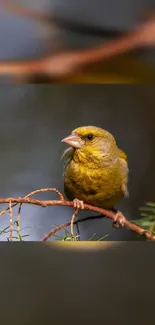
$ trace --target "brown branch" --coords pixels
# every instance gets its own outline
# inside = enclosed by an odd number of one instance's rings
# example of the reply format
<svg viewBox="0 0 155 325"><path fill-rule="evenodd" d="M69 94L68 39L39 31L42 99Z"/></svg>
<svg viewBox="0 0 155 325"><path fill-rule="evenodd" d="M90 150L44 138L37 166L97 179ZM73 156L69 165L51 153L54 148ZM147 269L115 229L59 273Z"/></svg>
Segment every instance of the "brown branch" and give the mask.
<svg viewBox="0 0 155 325"><path fill-rule="evenodd" d="M48 13L42 12L32 8L30 10L29 8L24 6L19 3L14 3L14 1L6 0L1 0L0 2L0 6L4 9L14 14L16 14L25 18L31 19L36 21L52 25L52 23L56 24L58 27L62 27L70 29L72 31L80 32L93 35L104 36L104 37L109 36L115 37L125 33L124 32L116 30L106 29L98 26L84 25L81 26L74 21L68 21L62 17L60 18L50 11L50 13ZM139 20L143 22L151 21L155 19L155 8L154 6L150 6L141 11L138 16Z"/></svg>
<svg viewBox="0 0 155 325"><path fill-rule="evenodd" d="M31 60L21 61L6 61L0 60L0 74L6 76L10 76L24 78L33 78L34 75L39 75L46 76L52 78L58 78L65 77L82 68L87 66L87 65L96 63L102 60L110 58L116 56L134 49L140 47L140 41L139 36L135 33L129 33L129 34L117 40L110 41L106 44L100 46L78 51L67 51L63 53L51 54L43 58Z"/></svg>
<svg viewBox="0 0 155 325"><path fill-rule="evenodd" d="M51 54L43 58L31 60L21 61L6 61L0 60L0 75L10 75L18 77L33 77L33 75L46 75L52 78L54 77L57 78L71 74L78 69L79 69L93 63L116 56L134 49L140 47L140 41L139 36L135 33L129 33L129 34L119 39L114 40L100 46L78 51L67 51L63 53Z"/></svg>
<svg viewBox="0 0 155 325"><path fill-rule="evenodd" d="M113 29L108 29L97 26L92 26L87 24L83 25L84 24L77 23L74 21L67 20L62 17L55 16L50 10L50 14L42 12L35 9L30 9L27 7L23 7L23 5L15 3L11 1L1 0L0 5L6 10L12 13L22 17L34 20L37 22L45 24L49 24L49 28L52 28L53 23L58 27L63 28L79 33L90 35L98 36L103 37L113 37L120 36L124 32Z"/></svg>
<svg viewBox="0 0 155 325"><path fill-rule="evenodd" d="M41 75L45 77L54 78L58 79L69 75L85 66L122 54L129 51L143 47L154 46L155 42L155 19L150 18L150 19L130 32L121 37L108 42L105 44L91 48L75 51L69 51L58 53L52 53L43 58L31 60L21 61L0 61L0 75L7 75L20 78L29 78L37 77Z"/></svg>
<svg viewBox="0 0 155 325"><path fill-rule="evenodd" d="M43 192L48 192L46 191L51 192L49 191L53 192L53 191L57 193L62 201L63 199L64 201L64 198L61 192L60 192L55 188L46 188L42 189L39 189L31 192L26 195L25 198L27 198L33 195ZM12 225L12 220L11 222L12 214L12 208L16 206L19 203L16 203L12 205L11 204L11 200L9 203L9 207L5 209L2 212L1 210L0 216L1 216L6 212L9 210L10 218L10 233L11 234L12 234L12 229L11 231ZM21 202L19 205L19 207L17 217L17 231L18 239L21 240L20 231L20 215L22 204ZM11 237L11 235L10 235L10 239Z"/></svg>
<svg viewBox="0 0 155 325"><path fill-rule="evenodd" d="M70 222L63 224L55 228L49 232L43 237L41 241L47 241L47 239L51 237L53 235L60 230L67 227L71 225L71 220Z"/></svg>
<svg viewBox="0 0 155 325"><path fill-rule="evenodd" d="M43 237L41 241L45 241L53 235L60 230L69 226L71 226L72 219L70 222L63 224L51 230ZM90 220L98 219L106 217L103 215L97 215L95 216L88 216L84 218L74 221L73 220L73 224L79 225L77 224L83 222Z"/></svg>
<svg viewBox="0 0 155 325"><path fill-rule="evenodd" d="M12 241L13 226L13 224L12 211L11 200L10 198L9 205L9 213L10 219L9 217L10 223L10 236L9 240Z"/></svg>
<svg viewBox="0 0 155 325"><path fill-rule="evenodd" d="M49 191L54 192L52 191L56 192L59 196L61 200L64 200L64 198L61 192L60 192L55 188L43 188L45 189L41 189L33 191L29 193L25 196L25 198L29 197L38 193L45 192L51 192ZM10 207L7 208L0 212L0 216L1 216L10 209L8 208ZM12 208L16 206L17 206L18 203L16 203L12 205Z"/></svg>
<svg viewBox="0 0 155 325"><path fill-rule="evenodd" d="M8 203L10 202L20 204L20 203L31 204L43 207L52 206L68 206L73 208L74 206L73 202L64 200L63 199L59 200L44 200L30 199L29 197L25 197L23 198L0 198L0 204L4 203ZM155 240L155 236L151 233L136 225L125 218L124 221L124 226L129 229L139 234L143 235L148 239L150 239ZM84 204L84 209L87 210L95 212L101 214L114 221L116 220L116 213L112 212L112 211L93 206L88 204ZM51 190L52 191L56 189L42 189L37 191L31 192L34 194L41 191L42 192L49 190ZM61 229L65 226L59 226L62 227L58 229ZM119 217L117 220L119 224ZM51 231L56 231L54 230L53 230Z"/></svg>
<svg viewBox="0 0 155 325"><path fill-rule="evenodd" d="M49 238L57 232L61 230L62 229L67 228L65 227L71 226L71 223L78 225L78 223L88 221L86 220L90 220L94 219L93 220L98 218L102 218L106 216L103 215L100 215L96 216L89 216L82 219L78 220L75 221L71 219L71 221L67 223L63 224L59 225L61 226L56 227L48 232L42 239L41 241L47 241L48 237ZM74 233L71 233L72 236L74 236ZM75 212L74 215L75 217ZM73 219L73 216L72 217Z"/></svg>
<svg viewBox="0 0 155 325"><path fill-rule="evenodd" d="M18 4L14 2L6 0L1 0L0 5L1 6L6 10L14 14L16 14L22 16L26 18L35 20L40 22L41 21L47 23L48 21L52 21L52 17L39 11L37 11L31 8L30 10L28 7L24 7L18 3ZM54 20L54 17L53 18Z"/></svg>
<svg viewBox="0 0 155 325"><path fill-rule="evenodd" d="M73 239L74 237L74 224L75 218L78 214L78 209L75 209L72 215L71 222L70 221L71 231L71 235Z"/></svg>

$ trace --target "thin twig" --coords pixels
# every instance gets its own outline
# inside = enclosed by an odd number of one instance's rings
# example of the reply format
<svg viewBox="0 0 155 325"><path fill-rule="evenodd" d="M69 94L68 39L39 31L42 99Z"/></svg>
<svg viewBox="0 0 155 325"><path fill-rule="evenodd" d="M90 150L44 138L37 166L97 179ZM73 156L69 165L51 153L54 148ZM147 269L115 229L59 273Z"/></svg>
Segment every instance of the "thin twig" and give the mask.
<svg viewBox="0 0 155 325"><path fill-rule="evenodd" d="M50 192L51 190L51 192L55 191L60 197L61 200L64 200L64 198L61 192L60 192L55 188L44 188L46 189L42 189L36 190L27 194L25 197L26 198L38 193L43 192L48 192L46 191ZM4 215L3 214L9 210L9 207L0 212L0 216ZM12 205L12 208L18 205L18 203L16 203Z"/></svg>
<svg viewBox="0 0 155 325"><path fill-rule="evenodd" d="M9 205L9 213L10 227L10 236L9 240L12 241L12 236L13 228L13 224L12 211L11 200L10 198Z"/></svg>
<svg viewBox="0 0 155 325"><path fill-rule="evenodd" d="M64 200L64 196L63 195L60 191L55 188L46 188L37 190L31 192L25 196L27 198L33 195L43 192L56 192L59 196L62 201Z"/></svg>
<svg viewBox="0 0 155 325"><path fill-rule="evenodd" d="M60 230L67 227L71 225L71 222L67 222L69 223L62 224L59 226L55 228L49 232L43 237L41 241L48 241L46 240Z"/></svg>
<svg viewBox="0 0 155 325"><path fill-rule="evenodd" d="M8 207L0 212L0 216L1 216L6 213L9 209L9 207ZM12 208L16 206L18 204L16 203L11 206Z"/></svg>
<svg viewBox="0 0 155 325"><path fill-rule="evenodd" d="M77 226L77 230L79 237L80 235L80 231L79 233L78 225L79 223L91 220L103 218L105 217L104 215L100 214L101 215L89 216L85 217L81 219L74 221L73 224ZM43 237L41 241L45 241L54 234L60 230L71 225L71 220L70 222L65 224L65 226L63 225L61 225L51 230Z"/></svg>
<svg viewBox="0 0 155 325"><path fill-rule="evenodd" d="M45 192L49 191L48 192L52 191L53 193L53 191L57 193L62 201L63 199L64 201L64 198L62 194L63 193L61 193L55 188L44 188L46 189L41 189L33 191L29 193L24 197L27 198L33 195L37 194L41 192ZM19 240L20 238L20 215L21 211L22 203L20 203L18 211L17 227L17 232Z"/></svg>
<svg viewBox="0 0 155 325"><path fill-rule="evenodd" d="M22 203L20 203L17 216L17 235L19 242L21 240L20 229L20 213L22 205Z"/></svg>
<svg viewBox="0 0 155 325"><path fill-rule="evenodd" d="M71 235L73 239L74 237L74 225L75 217L76 217L78 213L78 209L75 209L72 216L71 221Z"/></svg>
<svg viewBox="0 0 155 325"><path fill-rule="evenodd" d="M53 192L53 191L57 193L62 201L63 199L64 201L64 198L61 192L60 192L55 188L44 188L46 189L41 189L33 191L29 193L24 197L27 198L35 194L37 194L41 192L48 192L46 191L51 192L49 191ZM20 231L20 215L21 211L22 203L20 203L18 211L17 220L17 232L18 240L21 240ZM4 210L0 213L0 217L1 216L6 212L9 210L10 212L10 206ZM12 208L18 205L18 203L16 203L11 206L11 210L12 212Z"/></svg>

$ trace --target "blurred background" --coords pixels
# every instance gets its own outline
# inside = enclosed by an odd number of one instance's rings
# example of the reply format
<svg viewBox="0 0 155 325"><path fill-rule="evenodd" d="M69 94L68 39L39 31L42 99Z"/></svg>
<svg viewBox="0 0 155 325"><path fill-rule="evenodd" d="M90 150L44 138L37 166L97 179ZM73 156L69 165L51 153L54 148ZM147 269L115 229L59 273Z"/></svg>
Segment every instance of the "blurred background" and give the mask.
<svg viewBox="0 0 155 325"><path fill-rule="evenodd" d="M155 6L155 0L137 0L133 1L123 0L103 0L105 1L97 0L93 1L83 0L75 1L77 0L25 0L15 1L6 1L0 8L0 59L5 60L9 59L14 60L22 59L39 58L51 51L57 51L85 48L103 43L114 38L115 33L122 33L130 31L138 24L140 15L146 12L144 11ZM151 81L155 66L154 57L154 48L150 48L138 50L131 55L129 60L122 61L119 57L115 63L107 64L102 67L96 68L98 72L97 76L94 75L94 79L86 78L86 82L90 81L93 82L100 82L104 83L109 82L133 82L140 78L139 82L146 79ZM23 5L23 8L33 9L42 13L48 14L66 22L73 22L79 26L79 30L88 24L91 28L103 30L102 36L94 36L93 33L79 32L74 30L61 27L51 24L47 24L27 18L21 15L11 13L11 10L5 10L5 3L8 2ZM75 81L83 82L76 77L70 80L71 82ZM103 74L99 77L99 70L100 74L103 68ZM108 65L108 68L104 67Z"/></svg>
<svg viewBox="0 0 155 325"><path fill-rule="evenodd" d="M154 171L155 149L155 133L154 129L155 113L155 94L153 85L51 85L3 85L0 89L0 146L1 150L0 157L0 197L21 197L34 190L49 187L55 187L63 193L63 165L61 161L61 154L67 146L61 143L61 139L68 135L76 127L84 125L95 125L106 129L114 135L119 146L127 153L129 161L129 198L122 200L118 207L128 219L136 219L140 216L139 207L143 206L146 201L154 201L154 189L155 175ZM43 208L35 206L23 205L21 215L21 227L32 227L23 230L21 234L30 234L24 240L40 240L55 224L59 225L71 220L72 209L65 207L53 207ZM95 234L94 239L108 234L107 240L132 240L137 238L135 234L125 229L113 229L111 220L97 219L79 223L79 229L81 240L87 240ZM9 225L9 214L0 217L0 231ZM43 193L37 195L37 199L54 199L58 197L53 193ZM79 219L91 214L85 211L80 213ZM7 240L8 234L0 234L0 240ZM17 209L13 208L14 221L17 219ZM2 210L5 205L0 205ZM52 240L57 239L52 236Z"/></svg>
<svg viewBox="0 0 155 325"><path fill-rule="evenodd" d="M51 244L34 243L13 245L5 243L1 243L0 247L1 263L0 274L3 280L1 284L1 294L3 298L0 305L1 319L3 324L21 325L21 318L22 323L32 325L36 323L40 325L44 323L48 323L52 316L53 323L62 324L66 318L71 325L70 319L73 319L75 325L82 324L85 319L92 325L96 320L97 323L116 324L144 324L151 323L154 318L154 268L155 264L154 253L154 243L149 242L144 242L137 246L137 242L97 242L93 243L81 242ZM10 302L11 300L8 313L8 291ZM51 300L51 292L54 299Z"/></svg>

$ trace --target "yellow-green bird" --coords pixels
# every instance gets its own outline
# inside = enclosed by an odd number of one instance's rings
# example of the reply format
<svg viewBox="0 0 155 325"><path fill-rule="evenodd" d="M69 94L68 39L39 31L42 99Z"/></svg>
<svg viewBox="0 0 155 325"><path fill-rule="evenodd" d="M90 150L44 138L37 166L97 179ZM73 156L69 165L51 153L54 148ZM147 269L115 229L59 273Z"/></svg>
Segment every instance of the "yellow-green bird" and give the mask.
<svg viewBox="0 0 155 325"><path fill-rule="evenodd" d="M69 200L76 200L99 207L107 209L111 209L120 201L122 197L128 196L128 191L127 187L128 179L128 167L127 156L122 150L118 148L115 140L111 133L101 128L93 126L83 126L77 128L67 137L61 140L71 146L64 153L62 157L65 161L64 178L64 190L66 195Z"/></svg>

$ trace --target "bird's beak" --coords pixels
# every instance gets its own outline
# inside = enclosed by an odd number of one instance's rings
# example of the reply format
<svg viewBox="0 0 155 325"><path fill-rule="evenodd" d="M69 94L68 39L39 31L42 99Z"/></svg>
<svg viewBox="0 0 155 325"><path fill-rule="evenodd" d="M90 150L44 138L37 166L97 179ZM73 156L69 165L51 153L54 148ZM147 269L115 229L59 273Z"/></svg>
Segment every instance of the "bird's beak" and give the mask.
<svg viewBox="0 0 155 325"><path fill-rule="evenodd" d="M83 144L83 140L76 134L72 134L67 137L61 140L61 142L63 142L69 145L74 148L81 149Z"/></svg>

